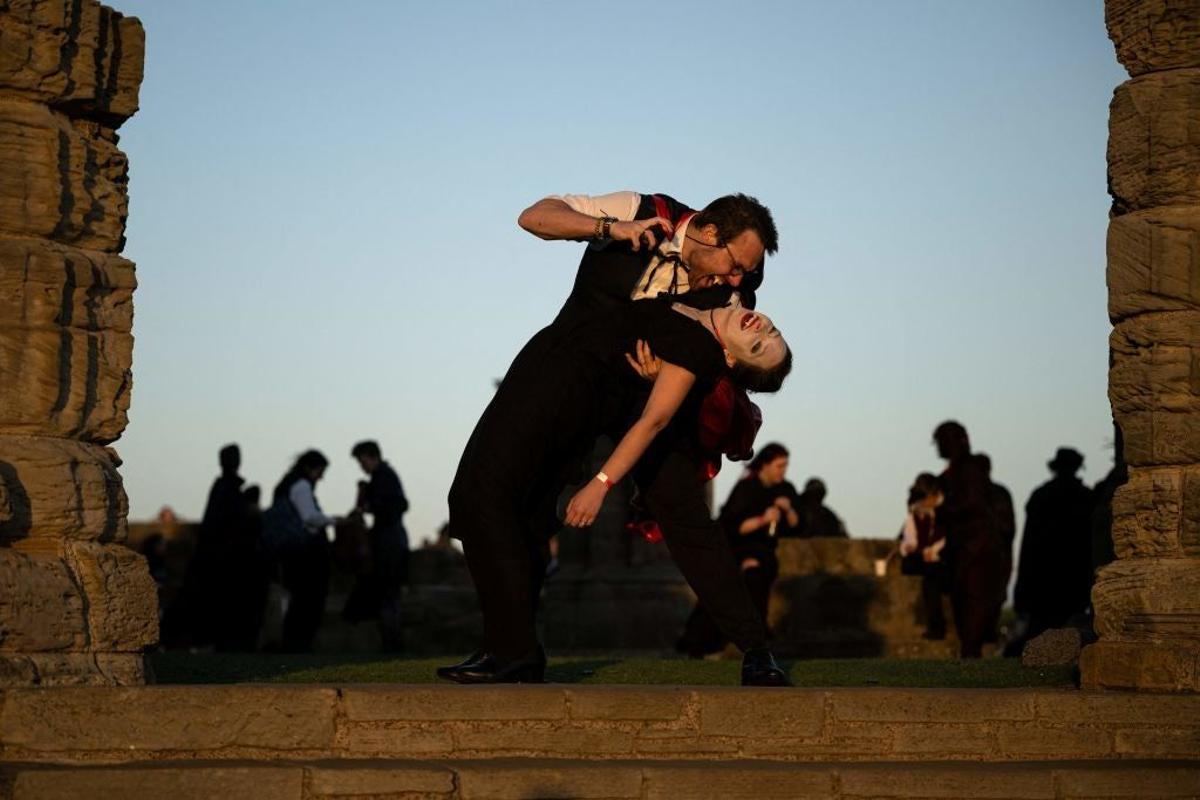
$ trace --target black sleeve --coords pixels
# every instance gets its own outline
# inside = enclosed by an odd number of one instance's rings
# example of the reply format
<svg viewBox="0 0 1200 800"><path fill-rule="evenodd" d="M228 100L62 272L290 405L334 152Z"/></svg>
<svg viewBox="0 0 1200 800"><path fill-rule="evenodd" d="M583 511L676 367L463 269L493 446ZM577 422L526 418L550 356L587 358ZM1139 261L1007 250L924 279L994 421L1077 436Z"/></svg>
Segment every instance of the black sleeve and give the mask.
<svg viewBox="0 0 1200 800"><path fill-rule="evenodd" d="M686 369L696 375L698 383L714 383L725 367L721 349L710 332L700 324L666 307L667 311L649 333L649 344L654 354L665 361Z"/></svg>
<svg viewBox="0 0 1200 800"><path fill-rule="evenodd" d="M720 511L718 520L730 538L735 540L740 535L739 528L744 521L765 511L767 507L755 508L755 492L753 486L750 482L752 477L738 481Z"/></svg>

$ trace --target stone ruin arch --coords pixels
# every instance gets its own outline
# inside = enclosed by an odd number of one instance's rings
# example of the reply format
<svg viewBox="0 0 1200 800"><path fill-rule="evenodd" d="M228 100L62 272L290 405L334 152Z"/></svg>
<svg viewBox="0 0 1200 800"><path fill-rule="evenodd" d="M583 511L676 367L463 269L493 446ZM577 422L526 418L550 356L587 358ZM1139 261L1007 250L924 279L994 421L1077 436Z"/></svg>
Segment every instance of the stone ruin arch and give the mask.
<svg viewBox="0 0 1200 800"><path fill-rule="evenodd" d="M133 264L121 256L127 207L127 163L115 130L137 110L145 37L140 23L92 0L8 0L0 3L0 685L137 684L146 680L141 650L158 639L155 590L142 558L123 547L128 507L111 443L125 428L131 396ZM1100 641L1085 650L1081 666L1085 687L1200 691L1200 0L1106 0L1107 30L1131 79L1118 87L1112 100L1108 157L1113 208L1108 237L1109 312L1112 320L1110 390L1114 418L1122 430L1130 480L1115 495L1113 533L1117 560L1100 572L1093 596Z"/></svg>

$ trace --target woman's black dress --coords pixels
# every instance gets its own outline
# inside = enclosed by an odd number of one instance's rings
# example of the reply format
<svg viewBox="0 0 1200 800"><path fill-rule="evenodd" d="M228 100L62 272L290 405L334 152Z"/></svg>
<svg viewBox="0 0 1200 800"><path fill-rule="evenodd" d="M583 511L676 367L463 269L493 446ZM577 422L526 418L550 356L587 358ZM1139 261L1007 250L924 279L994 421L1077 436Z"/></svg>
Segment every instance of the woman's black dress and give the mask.
<svg viewBox="0 0 1200 800"><path fill-rule="evenodd" d="M526 658L537 650L534 616L543 563L544 531L556 528L546 520L556 514L555 501L565 473L588 452L600 434L619 436L640 410L634 406L645 397L644 384L624 359L639 338L647 341L657 357L695 373L697 382L661 438L681 434L688 424L694 427L699 403L725 368L722 350L713 335L701 324L672 309L669 300L642 300L598 314L580 323L542 330L513 364L480 419L463 454L450 498L450 533L462 541L484 616L485 648L502 659ZM534 345L538 357L529 357Z"/></svg>

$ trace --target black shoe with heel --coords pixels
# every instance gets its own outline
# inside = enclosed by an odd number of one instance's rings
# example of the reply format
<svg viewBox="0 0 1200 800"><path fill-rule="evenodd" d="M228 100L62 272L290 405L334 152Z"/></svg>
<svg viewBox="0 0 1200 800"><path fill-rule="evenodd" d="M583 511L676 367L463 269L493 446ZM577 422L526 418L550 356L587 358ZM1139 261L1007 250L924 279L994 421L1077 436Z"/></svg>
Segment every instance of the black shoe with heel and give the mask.
<svg viewBox="0 0 1200 800"><path fill-rule="evenodd" d="M741 685L746 686L761 686L784 687L792 685L785 671L778 665L769 649L762 647L745 651L742 664L741 677Z"/></svg>
<svg viewBox="0 0 1200 800"><path fill-rule="evenodd" d="M460 664L437 669L438 677L461 684L545 683L546 656L540 647L536 654L523 658L505 661L498 658L491 653L479 652Z"/></svg>

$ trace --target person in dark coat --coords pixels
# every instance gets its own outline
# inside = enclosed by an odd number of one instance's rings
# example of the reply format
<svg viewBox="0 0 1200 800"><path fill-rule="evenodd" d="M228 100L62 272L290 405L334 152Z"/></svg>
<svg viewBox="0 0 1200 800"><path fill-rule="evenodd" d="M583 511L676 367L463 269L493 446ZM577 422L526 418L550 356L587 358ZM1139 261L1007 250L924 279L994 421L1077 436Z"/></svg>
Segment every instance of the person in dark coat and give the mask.
<svg viewBox="0 0 1200 800"><path fill-rule="evenodd" d="M299 540L278 556L282 583L289 594L289 601L283 622L282 651L292 653L311 652L323 618L331 570L330 545L326 530L340 520L323 513L315 495L315 486L323 477L329 462L319 450L311 449L301 454L276 486L272 494L272 504L287 504L294 513L301 530Z"/></svg>
<svg viewBox="0 0 1200 800"><path fill-rule="evenodd" d="M1007 600L1007 591L1013 570L1013 550L1016 533L1016 524L1014 507L1011 494L1005 486L991 479L992 464L990 458L981 452L978 456L988 476L989 482L989 502L993 532L1000 558L995 567L995 572L992 578L995 591L993 607L985 633L985 641L993 642L998 639L1000 622L1004 605Z"/></svg>
<svg viewBox="0 0 1200 800"><path fill-rule="evenodd" d="M833 538L847 538L848 534L842 521L834 511L823 503L828 489L822 480L814 477L808 480L799 496L796 510L799 515L799 524L790 528L785 535L806 538L824 537Z"/></svg>
<svg viewBox="0 0 1200 800"><path fill-rule="evenodd" d="M219 451L220 474L212 484L196 536L195 548L186 573L183 586L164 622L164 642L195 647L215 644L222 635L219 629L225 623L229 609L228 587L224 575L244 513L241 490L244 480L238 473L240 468L240 450L237 444L229 444Z"/></svg>
<svg viewBox="0 0 1200 800"><path fill-rule="evenodd" d="M997 593L997 576L1003 559L993 520L991 483L986 462L972 453L967 432L961 424L947 420L933 432L939 455L949 463L938 480L945 499L939 511L939 518L944 523L947 542L945 553L951 574L951 596L956 629L960 640L960 656L964 658L981 658L983 644L988 635Z"/></svg>
<svg viewBox="0 0 1200 800"><path fill-rule="evenodd" d="M554 321L530 340L517 356L508 372L536 366L561 332L597 313L611 311L641 299L669 295L701 310L727 305L732 290L737 289L746 308L755 308L755 290L762 284L766 255L777 252L778 234L768 209L750 196L738 194L718 198L698 212L666 195L619 192L600 196L569 195L544 197L521 213L517 224L542 240L590 240L577 269L573 288ZM785 677L768 650L765 624L755 610L719 525L712 518L707 503L703 457L686 437L677 437L671 448L659 448L637 466L633 479L645 508L658 523L671 556L727 637L743 650L743 682L771 684ZM535 514L539 528L534 538L548 540L558 527L552 500L549 511ZM657 361L640 347L633 367L646 379L653 377ZM452 504L463 483L457 474L449 496ZM472 671L475 657L451 669ZM569 471L557 480L560 491L572 476Z"/></svg>
<svg viewBox="0 0 1200 800"><path fill-rule="evenodd" d="M260 507L261 491L257 485L248 487L240 493L242 512L231 535L222 572L224 585L218 624L214 643L219 652L251 652L256 649L264 617L270 578L270 564L265 552L262 535L263 526Z"/></svg>
<svg viewBox="0 0 1200 800"><path fill-rule="evenodd" d="M1027 637L1032 639L1047 629L1066 626L1071 618L1086 612L1090 604L1090 590L1092 583L1092 559L1091 546L1094 493L1075 475L1083 465L1083 456L1074 449L1060 448L1048 465L1055 477L1033 491L1026 506L1026 517L1014 600L1015 612L1028 620Z"/></svg>
<svg viewBox="0 0 1200 800"><path fill-rule="evenodd" d="M747 467L747 473L734 487L719 513L718 520L725 532L735 561L741 571L756 608L765 621L768 617L768 605L771 588L778 574L777 539L801 523L796 509L798 497L794 486L785 479L789 458L788 450L779 443L769 443L759 450ZM702 604L697 603L685 625L684 633L676 645L677 650L695 658L721 650L726 642Z"/></svg>
<svg viewBox="0 0 1200 800"><path fill-rule="evenodd" d="M357 511L372 514L372 523L369 533L371 553L371 572L361 580L364 604L370 604L373 617L380 619L383 647L386 652L399 652L402 648L401 611L402 591L407 579L409 544L402 518L410 507L396 471L382 456L381 449L375 441L366 440L356 444L350 452L370 479L361 484Z"/></svg>

